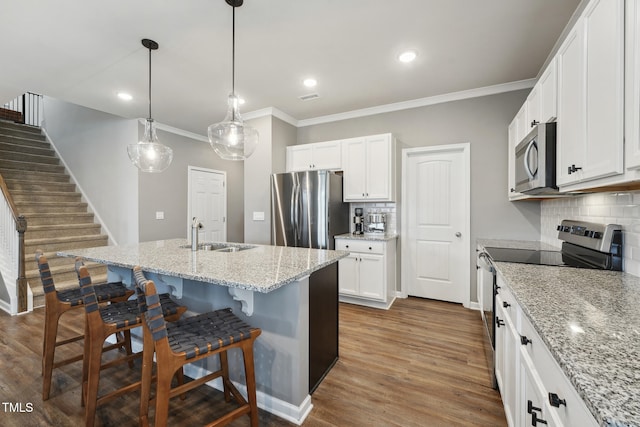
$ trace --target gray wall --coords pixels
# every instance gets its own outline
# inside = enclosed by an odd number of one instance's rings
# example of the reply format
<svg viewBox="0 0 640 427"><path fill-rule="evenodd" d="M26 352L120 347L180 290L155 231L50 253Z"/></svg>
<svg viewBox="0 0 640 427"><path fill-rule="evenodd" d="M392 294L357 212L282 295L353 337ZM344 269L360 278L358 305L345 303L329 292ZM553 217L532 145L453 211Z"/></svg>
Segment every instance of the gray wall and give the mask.
<svg viewBox="0 0 640 427"><path fill-rule="evenodd" d="M519 202L509 202L507 197L508 143L507 127L526 98L529 90L518 91L452 102L324 124L309 126L298 129L298 144L315 142L390 132L394 134L407 148L469 142L471 146L471 266L471 300L476 302L475 269L475 242L477 238L496 238L538 240L540 236L540 203L535 201Z"/></svg>
<svg viewBox="0 0 640 427"><path fill-rule="evenodd" d="M187 238L188 212L188 165L223 171L227 173L227 241L243 242L244 226L242 219L243 213L243 162L238 162L223 160L214 152L208 142L158 129L158 138L160 142L172 148L174 152L173 162L166 171L158 174L139 173L139 208L140 242L176 238ZM155 220L156 211L164 211L164 220ZM140 138L144 133L144 126L139 124Z"/></svg>
<svg viewBox="0 0 640 427"><path fill-rule="evenodd" d="M272 120L272 173L284 173L286 170L286 146L295 145L297 140L297 128L275 117Z"/></svg>
<svg viewBox="0 0 640 427"><path fill-rule="evenodd" d="M129 143L137 142L138 133L137 120L131 120L54 99L49 97L44 97L44 128L75 178L78 184L83 190L88 201L99 215L112 237L115 243L122 244L136 242L138 238L138 179L137 170L129 161L126 148Z"/></svg>

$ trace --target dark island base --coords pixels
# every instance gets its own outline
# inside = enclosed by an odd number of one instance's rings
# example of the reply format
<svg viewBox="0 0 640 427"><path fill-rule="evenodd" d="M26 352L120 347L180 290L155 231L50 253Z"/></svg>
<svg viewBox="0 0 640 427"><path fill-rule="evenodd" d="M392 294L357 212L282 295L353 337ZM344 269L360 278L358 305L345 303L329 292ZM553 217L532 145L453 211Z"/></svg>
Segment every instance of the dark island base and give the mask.
<svg viewBox="0 0 640 427"><path fill-rule="evenodd" d="M326 267L312 273L309 279L309 394L312 394L338 360L338 263L334 263Z"/></svg>

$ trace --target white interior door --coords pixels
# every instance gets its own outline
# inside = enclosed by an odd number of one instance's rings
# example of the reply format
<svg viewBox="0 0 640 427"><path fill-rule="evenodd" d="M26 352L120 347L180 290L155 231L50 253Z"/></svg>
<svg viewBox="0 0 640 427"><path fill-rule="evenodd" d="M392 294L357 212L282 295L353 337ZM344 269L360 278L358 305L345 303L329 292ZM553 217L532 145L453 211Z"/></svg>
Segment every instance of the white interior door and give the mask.
<svg viewBox="0 0 640 427"><path fill-rule="evenodd" d="M470 174L469 157L469 143L403 150L403 186L402 255L402 290L409 295L433 299L469 304L470 274L470 255L469 178Z"/></svg>
<svg viewBox="0 0 640 427"><path fill-rule="evenodd" d="M218 171L192 167L189 167L189 205L187 223L188 229L187 238L190 238L192 218L197 217L203 226L199 233L199 242L226 242L226 173Z"/></svg>

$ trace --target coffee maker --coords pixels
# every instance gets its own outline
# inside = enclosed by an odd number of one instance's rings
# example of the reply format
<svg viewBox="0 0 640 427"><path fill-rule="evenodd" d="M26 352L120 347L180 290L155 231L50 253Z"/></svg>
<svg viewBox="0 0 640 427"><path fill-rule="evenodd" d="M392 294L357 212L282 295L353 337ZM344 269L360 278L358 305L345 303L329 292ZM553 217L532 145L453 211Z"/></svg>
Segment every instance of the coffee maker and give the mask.
<svg viewBox="0 0 640 427"><path fill-rule="evenodd" d="M361 208L355 208L355 216L353 217L354 229L353 234L356 235L360 235L364 233L364 224L363 209Z"/></svg>

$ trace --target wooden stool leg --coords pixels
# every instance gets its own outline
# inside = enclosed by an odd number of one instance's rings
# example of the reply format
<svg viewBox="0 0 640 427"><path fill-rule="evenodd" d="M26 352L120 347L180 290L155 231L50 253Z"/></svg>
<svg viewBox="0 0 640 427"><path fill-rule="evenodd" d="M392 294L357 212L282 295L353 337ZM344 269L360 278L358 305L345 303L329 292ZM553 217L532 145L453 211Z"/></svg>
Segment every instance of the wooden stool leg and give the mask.
<svg viewBox="0 0 640 427"><path fill-rule="evenodd" d="M227 381L229 381L229 375L228 362L227 351L223 351L219 353L220 363L221 367L223 382L222 380L225 400L227 402L231 402L231 393L227 385Z"/></svg>
<svg viewBox="0 0 640 427"><path fill-rule="evenodd" d="M104 340L94 336L92 340L90 335L86 335L85 340L89 342L87 346L85 346L88 350L85 354L86 365L88 370L86 384L85 409L85 427L93 427L95 420L95 415L97 404L101 364L102 347Z"/></svg>
<svg viewBox="0 0 640 427"><path fill-rule="evenodd" d="M167 424L169 400L171 385L171 380L173 376L173 373L167 363L162 364L157 361L157 373L156 396L155 419L153 424L157 427L165 427Z"/></svg>
<svg viewBox="0 0 640 427"><path fill-rule="evenodd" d="M130 330L125 330L124 333L124 345L126 352L128 356L133 354L132 349L131 338L131 334ZM131 359L128 363L130 368L134 368L134 363Z"/></svg>
<svg viewBox="0 0 640 427"><path fill-rule="evenodd" d="M244 341L241 347L243 355L246 380L247 394L247 399L251 409L250 413L251 425L253 427L258 427L258 411L256 393L256 386L254 364L253 347L254 339Z"/></svg>
<svg viewBox="0 0 640 427"><path fill-rule="evenodd" d="M149 422L148 415L150 394L152 378L154 347L154 341L146 334L144 334L143 343L142 371L141 384L141 389L139 419L139 425L142 427L149 427Z"/></svg>
<svg viewBox="0 0 640 427"><path fill-rule="evenodd" d="M43 400L49 400L50 389L52 380L52 375L57 335L58 325L60 314L57 310L46 310L45 317L45 325L43 343L42 375L43 377Z"/></svg>

